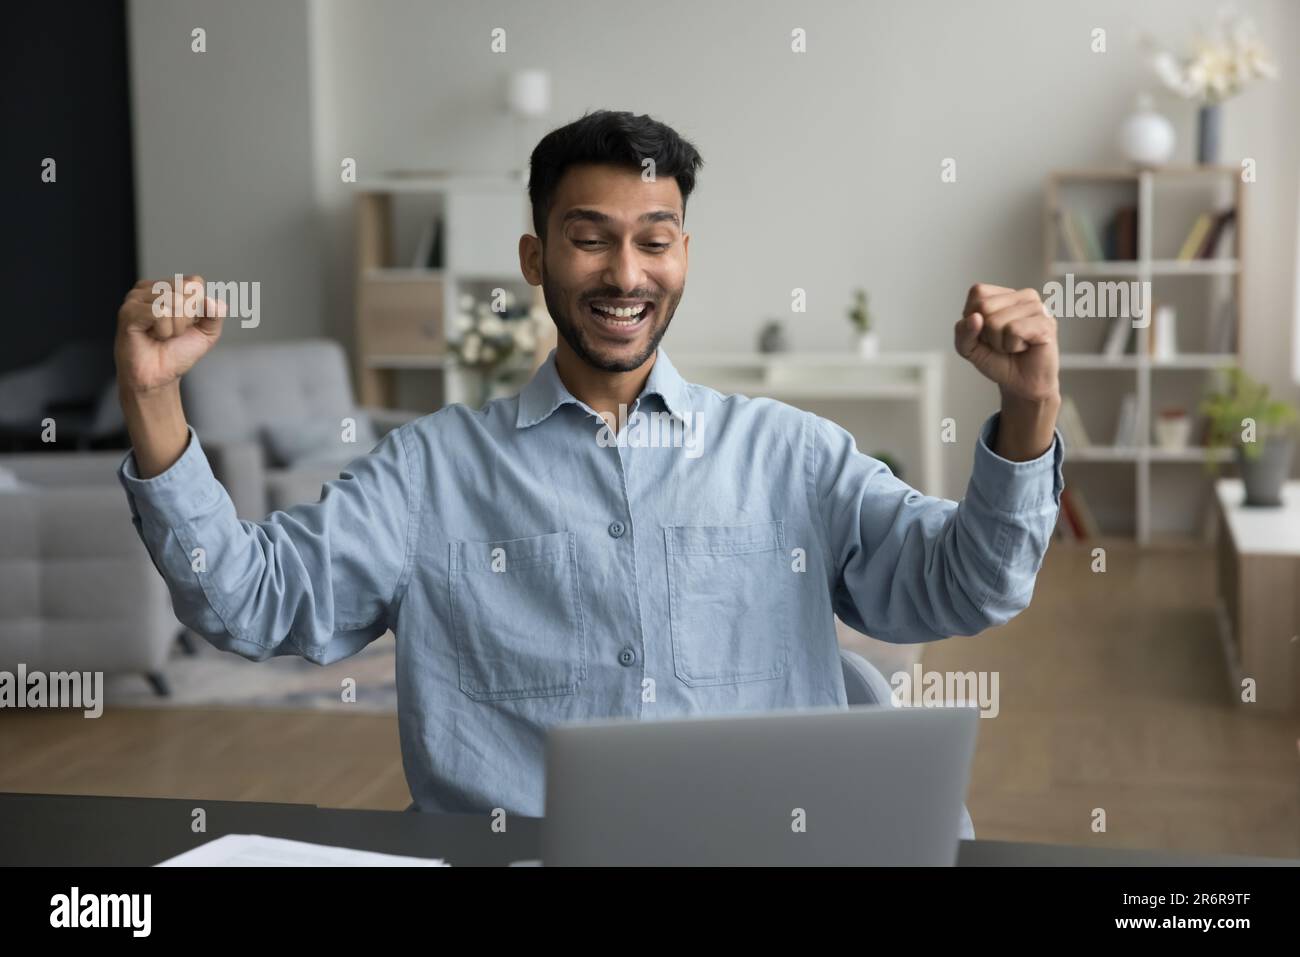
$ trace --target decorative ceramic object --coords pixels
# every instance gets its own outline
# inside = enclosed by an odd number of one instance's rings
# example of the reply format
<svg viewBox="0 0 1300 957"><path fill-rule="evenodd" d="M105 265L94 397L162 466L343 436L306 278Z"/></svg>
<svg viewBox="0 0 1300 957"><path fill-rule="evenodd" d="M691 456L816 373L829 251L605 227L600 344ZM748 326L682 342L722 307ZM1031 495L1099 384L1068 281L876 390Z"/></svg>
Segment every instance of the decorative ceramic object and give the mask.
<svg viewBox="0 0 1300 957"><path fill-rule="evenodd" d="M1155 424L1155 437L1157 447L1163 450L1178 451L1186 449L1189 443L1191 431L1191 420L1185 409L1175 407L1161 410Z"/></svg>
<svg viewBox="0 0 1300 957"><path fill-rule="evenodd" d="M1122 155L1131 162L1142 167L1160 166L1168 162L1174 153L1176 141L1173 125L1168 119L1154 110L1152 98L1145 93L1138 97L1136 111L1128 117L1120 128L1119 145Z"/></svg>
<svg viewBox="0 0 1300 957"><path fill-rule="evenodd" d="M780 320L773 319L766 322L761 330L758 342L758 348L761 353L776 353L788 351L789 344L786 338L784 327Z"/></svg>
<svg viewBox="0 0 1300 957"><path fill-rule="evenodd" d="M857 342L859 356L868 358L877 356L879 353L879 338L877 333L871 331L858 333Z"/></svg>
<svg viewBox="0 0 1300 957"><path fill-rule="evenodd" d="M1161 305L1156 310L1154 321L1154 340L1152 352L1152 359L1158 362L1166 362L1177 358L1176 317L1175 307L1168 305Z"/></svg>
<svg viewBox="0 0 1300 957"><path fill-rule="evenodd" d="M1217 103L1201 105L1198 110L1197 129L1197 163L1204 165L1212 165L1218 163L1219 155L1221 116L1221 105Z"/></svg>

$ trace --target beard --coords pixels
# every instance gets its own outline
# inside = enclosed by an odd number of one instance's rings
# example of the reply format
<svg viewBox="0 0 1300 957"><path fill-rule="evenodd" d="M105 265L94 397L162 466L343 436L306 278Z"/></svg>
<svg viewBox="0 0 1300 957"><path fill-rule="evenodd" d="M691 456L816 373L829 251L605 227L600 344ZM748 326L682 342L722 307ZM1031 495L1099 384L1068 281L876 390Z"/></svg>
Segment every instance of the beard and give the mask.
<svg viewBox="0 0 1300 957"><path fill-rule="evenodd" d="M586 329L569 314L565 293L548 281L543 256L542 275L542 290L548 311L556 326L559 334L582 361L593 369L609 373L631 372L641 367L656 351L671 322L683 290L679 288L659 298L646 297L654 302L653 323L644 346L630 354L617 354L611 349L593 342Z"/></svg>

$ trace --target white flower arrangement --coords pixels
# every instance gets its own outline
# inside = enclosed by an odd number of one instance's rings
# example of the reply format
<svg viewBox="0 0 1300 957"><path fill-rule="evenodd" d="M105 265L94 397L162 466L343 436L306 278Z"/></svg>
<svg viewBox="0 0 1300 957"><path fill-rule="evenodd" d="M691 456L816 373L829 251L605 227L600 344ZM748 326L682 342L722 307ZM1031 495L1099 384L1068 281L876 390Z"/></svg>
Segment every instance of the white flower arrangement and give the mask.
<svg viewBox="0 0 1300 957"><path fill-rule="evenodd" d="M1259 78L1275 78L1277 74L1276 62L1259 41L1255 25L1251 19L1225 12L1220 14L1217 29L1213 35L1198 33L1194 38L1190 54L1180 57L1166 50L1156 50L1150 59L1154 71L1165 86L1182 97L1208 105L1218 104L1241 93L1246 85Z"/></svg>
<svg viewBox="0 0 1300 957"><path fill-rule="evenodd" d="M515 297L507 289L501 299L504 312L494 312L489 303L479 301L469 294L462 295L458 301L459 311L453 324L458 337L449 344L459 365L490 375L495 370L516 355L527 355L536 348L538 320L534 310L522 315L517 308Z"/></svg>

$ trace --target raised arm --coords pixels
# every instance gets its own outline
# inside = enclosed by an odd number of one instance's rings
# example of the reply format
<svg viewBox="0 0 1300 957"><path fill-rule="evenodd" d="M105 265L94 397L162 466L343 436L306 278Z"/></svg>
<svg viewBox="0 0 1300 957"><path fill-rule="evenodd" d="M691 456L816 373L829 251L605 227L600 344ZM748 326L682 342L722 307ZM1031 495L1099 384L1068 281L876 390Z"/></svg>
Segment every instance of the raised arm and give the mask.
<svg viewBox="0 0 1300 957"><path fill-rule="evenodd" d="M1001 409L980 428L967 495L959 502L923 495L895 477L881 462L858 452L848 432L820 419L814 429L814 493L829 543L836 611L846 623L875 637L896 642L924 641L955 635L970 635L1006 621L1027 606L1057 518L1063 482L1063 443L1055 424L1060 404L1057 323L1035 291L980 283L971 287L954 332L955 351L1000 388Z"/></svg>
<svg viewBox="0 0 1300 957"><path fill-rule="evenodd" d="M294 653L323 664L351 655L386 630L409 568L412 514L419 497L403 428L389 433L371 453L355 460L337 479L327 482L320 502L277 511L261 522L239 521L229 495L215 479L195 432L186 424L179 396L179 379L220 336L220 318L156 316L150 285L141 283L128 296L119 316L116 352L122 401L134 447L119 469L135 527L168 586L178 619L219 647L256 659Z"/></svg>
<svg viewBox="0 0 1300 957"><path fill-rule="evenodd" d="M814 493L828 544L835 611L848 625L879 639L899 643L934 640L955 635L972 635L1006 621L1027 606L1055 524L1063 482L1063 447L1058 436L1040 458L1022 462L1007 461L994 452L999 412L985 421L976 442L974 464L966 495L960 502L924 495L893 475L883 463L858 451L850 434L826 420L814 420Z"/></svg>

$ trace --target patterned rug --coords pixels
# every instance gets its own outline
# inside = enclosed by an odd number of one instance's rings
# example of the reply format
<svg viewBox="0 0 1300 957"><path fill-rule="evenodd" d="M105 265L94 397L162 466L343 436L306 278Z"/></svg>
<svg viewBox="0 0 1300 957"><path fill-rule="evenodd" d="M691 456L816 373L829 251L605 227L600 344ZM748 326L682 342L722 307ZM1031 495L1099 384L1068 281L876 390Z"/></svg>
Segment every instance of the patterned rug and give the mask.
<svg viewBox="0 0 1300 957"><path fill-rule="evenodd" d="M297 656L284 656L256 662L216 649L201 638L193 638L194 655L189 655L177 644L164 672L172 693L168 697L157 696L142 675L105 676L104 696L106 708L217 707L357 711L376 713L396 713L395 644L391 631L372 642L358 654L323 668ZM343 701L343 681L348 678L355 680L355 701Z"/></svg>

